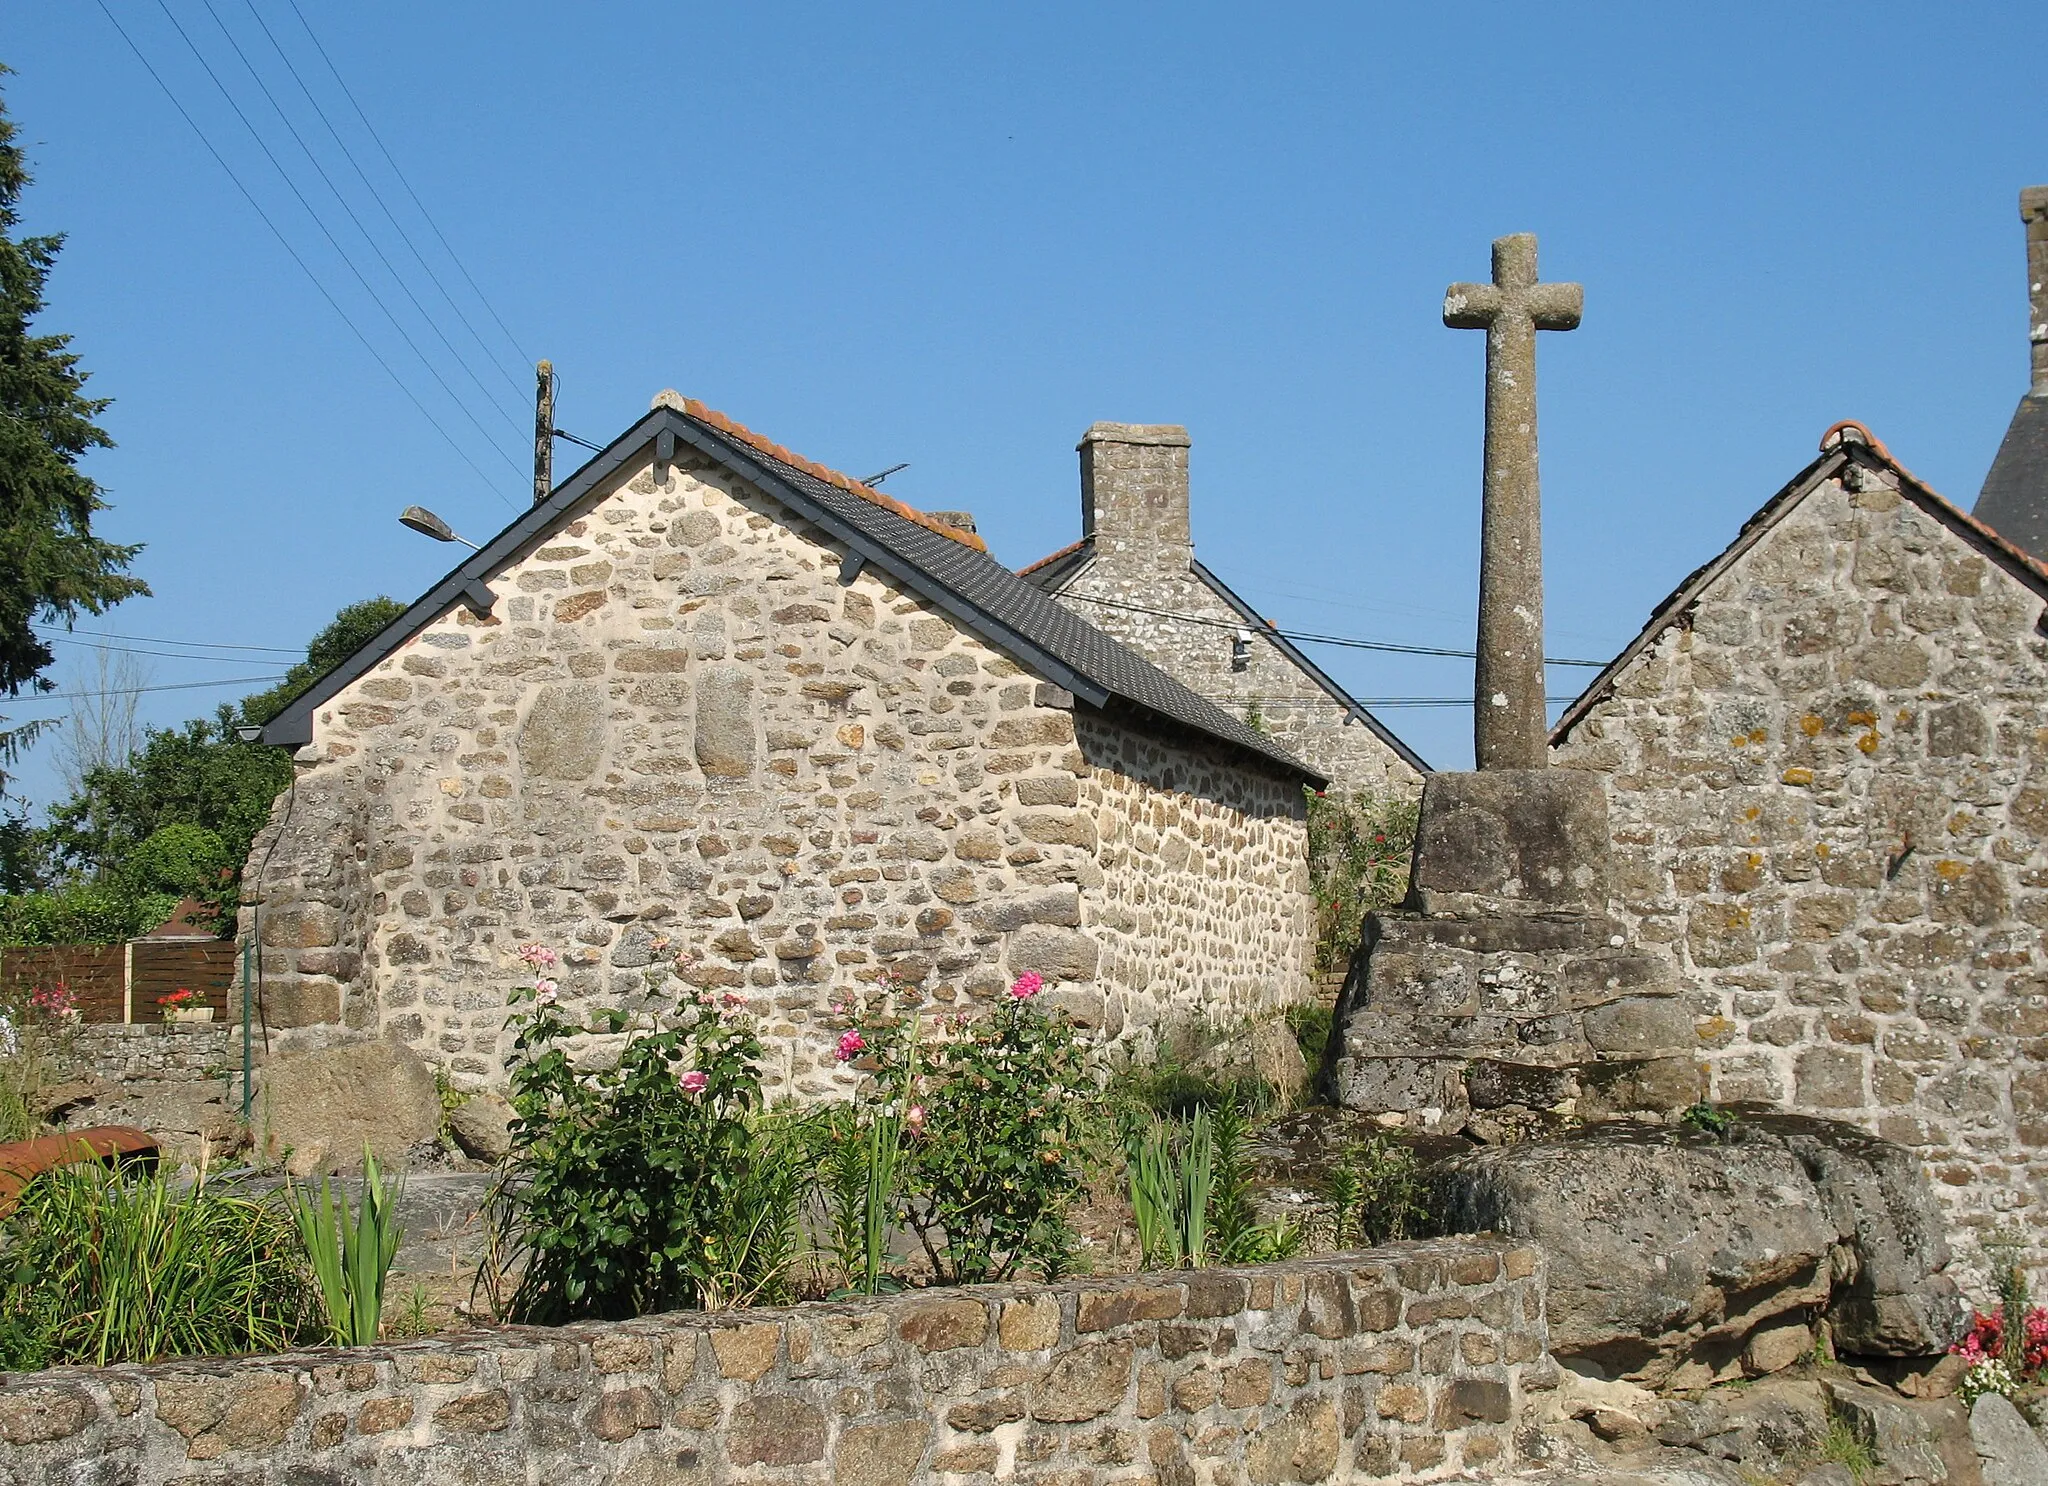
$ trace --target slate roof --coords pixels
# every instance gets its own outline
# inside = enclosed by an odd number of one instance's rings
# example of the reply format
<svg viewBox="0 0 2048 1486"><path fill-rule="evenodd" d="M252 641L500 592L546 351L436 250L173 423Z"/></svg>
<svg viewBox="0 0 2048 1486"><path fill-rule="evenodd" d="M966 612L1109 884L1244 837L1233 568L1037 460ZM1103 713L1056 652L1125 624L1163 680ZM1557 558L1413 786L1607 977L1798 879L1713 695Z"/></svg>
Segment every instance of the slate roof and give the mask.
<svg viewBox="0 0 2048 1486"><path fill-rule="evenodd" d="M1190 563L1190 574L1211 590L1247 627L1275 646L1303 676L1345 708L1347 715L1367 727L1386 746L1418 773L1429 774L1432 767L1297 647L1199 560ZM1058 594L1093 561L1095 537L1091 534L1019 570L1017 575L1048 594Z"/></svg>
<svg viewBox="0 0 2048 1486"><path fill-rule="evenodd" d="M1822 436L1821 454L1751 516L1730 546L1691 574L1655 608L1639 634L1564 711L1548 737L1553 747L1563 742L1574 726L1611 693L1621 674L1673 624L1687 623L1698 600L1728 569L1813 492L1854 464L1896 477L1900 495L1953 532L1963 542L2012 575L2048 603L2048 567L1972 513L1965 513L1913 475L1862 425L1847 421L1834 425Z"/></svg>
<svg viewBox="0 0 2048 1486"><path fill-rule="evenodd" d="M2048 395L2029 394L2021 398L1971 514L2035 557L2048 559Z"/></svg>
<svg viewBox="0 0 2048 1486"><path fill-rule="evenodd" d="M675 457L677 446L693 448L818 526L848 549L847 567L870 563L983 639L1092 707L1221 740L1319 788L1328 781L1285 749L1159 670L1123 644L1087 623L988 555L980 538L936 520L839 473L809 462L697 402L664 394L646 416L442 579L394 622L327 675L264 728L263 742L294 746L311 741L313 715L325 702L459 602L486 611L494 601L488 578L587 506L609 478L652 445L657 465Z"/></svg>

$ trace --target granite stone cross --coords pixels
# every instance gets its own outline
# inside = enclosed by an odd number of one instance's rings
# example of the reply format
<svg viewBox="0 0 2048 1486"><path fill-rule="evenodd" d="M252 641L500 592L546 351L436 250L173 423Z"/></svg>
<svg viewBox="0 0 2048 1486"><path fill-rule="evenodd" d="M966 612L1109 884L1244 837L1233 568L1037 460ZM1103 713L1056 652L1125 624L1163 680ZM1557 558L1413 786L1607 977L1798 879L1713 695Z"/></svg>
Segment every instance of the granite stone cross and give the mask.
<svg viewBox="0 0 2048 1486"><path fill-rule="evenodd" d="M1548 764L1542 609L1543 599L1536 419L1535 331L1569 331L1580 324L1584 292L1579 284L1538 283L1536 237L1519 233L1493 242L1491 284L1453 284L1447 292L1442 317L1446 326L1487 331L1484 465L1479 612L1475 677L1475 750L1478 769L1542 769Z"/></svg>

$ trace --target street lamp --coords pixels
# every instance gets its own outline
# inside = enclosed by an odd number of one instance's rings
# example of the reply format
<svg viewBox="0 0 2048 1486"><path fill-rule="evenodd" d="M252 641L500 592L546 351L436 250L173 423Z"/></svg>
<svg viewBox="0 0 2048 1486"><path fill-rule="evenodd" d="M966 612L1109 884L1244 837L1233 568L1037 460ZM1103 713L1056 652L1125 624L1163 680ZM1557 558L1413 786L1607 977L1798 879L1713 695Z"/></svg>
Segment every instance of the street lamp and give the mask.
<svg viewBox="0 0 2048 1486"><path fill-rule="evenodd" d="M401 512L398 518L401 524L437 541L458 543L476 551L481 550L478 545L456 534L444 520L434 513L421 506L413 505Z"/></svg>

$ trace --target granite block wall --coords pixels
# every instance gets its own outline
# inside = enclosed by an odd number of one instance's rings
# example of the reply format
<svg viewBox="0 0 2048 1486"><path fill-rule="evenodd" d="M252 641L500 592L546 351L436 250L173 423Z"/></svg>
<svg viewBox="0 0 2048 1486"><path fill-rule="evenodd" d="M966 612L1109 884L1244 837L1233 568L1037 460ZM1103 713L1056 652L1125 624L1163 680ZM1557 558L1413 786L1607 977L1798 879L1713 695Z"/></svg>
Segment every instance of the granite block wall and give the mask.
<svg viewBox="0 0 2048 1486"><path fill-rule="evenodd" d="M397 1036L470 1089L502 1080L502 1013L523 940L561 948L565 998L606 1005L686 983L744 995L777 1052L776 1088L811 1097L839 1086L825 1009L855 983L888 968L928 1007L973 1008L1028 968L1058 983L1058 997L1110 1036L1144 1032L1171 1006L1258 1010L1306 992L1310 939L1299 785L1247 755L1077 704L870 567L847 574L831 540L720 468L678 459L658 485L650 457L491 578L492 612L455 607L321 707L297 778L254 847L241 933L262 943L265 1017L274 1050L376 1035ZM1107 862L1157 847L1142 886L1115 883Z"/></svg>
<svg viewBox="0 0 2048 1486"><path fill-rule="evenodd" d="M1719 1102L1758 1101L1853 1121L1915 1150L1927 1164L1954 1228L1960 1262L1983 1283L1981 1237L2004 1231L2040 1244L2048 1185L2048 853L2048 645L2038 628L2043 602L2027 585L1905 494L1894 474L1858 463L1815 490L1759 538L1555 746L1557 763L1599 775L1609 795L1616 908L1635 941L1676 957L1697 1057Z"/></svg>
<svg viewBox="0 0 2048 1486"><path fill-rule="evenodd" d="M342 1486L346 1483L632 1486L735 1482L945 1483L1302 1482L1429 1478L1512 1463L1532 1395L1555 1385L1544 1323L1544 1264L1538 1251L1494 1240L1457 1238L1249 1269L939 1291L770 1311L676 1314L599 1327L524 1328L352 1351L46 1373L0 1383L0 1475L20 1481Z"/></svg>

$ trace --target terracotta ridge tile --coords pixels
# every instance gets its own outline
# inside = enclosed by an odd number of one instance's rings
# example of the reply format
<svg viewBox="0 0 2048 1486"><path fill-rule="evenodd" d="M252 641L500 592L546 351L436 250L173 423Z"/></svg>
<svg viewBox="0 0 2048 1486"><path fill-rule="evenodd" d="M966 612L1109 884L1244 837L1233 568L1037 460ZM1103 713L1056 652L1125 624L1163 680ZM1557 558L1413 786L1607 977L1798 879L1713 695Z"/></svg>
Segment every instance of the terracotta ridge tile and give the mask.
<svg viewBox="0 0 2048 1486"><path fill-rule="evenodd" d="M754 449L892 513L919 526L984 554L989 551L984 540L977 535L959 530L874 489L842 473L808 459L772 441L692 397L682 399L683 411L689 416L705 422Z"/></svg>
<svg viewBox="0 0 2048 1486"><path fill-rule="evenodd" d="M1862 443L1900 478L1914 486L1920 494L1938 505L1950 519L1988 541L2007 558L2018 563L2041 580L2048 581L2048 565L2018 547L1995 530L1942 495L1924 480L1912 473L1867 426L1856 420L1842 420L1829 428L1822 436L1821 447L1823 451L1840 444L1857 442L1837 437L1851 428L1862 436Z"/></svg>
<svg viewBox="0 0 2048 1486"><path fill-rule="evenodd" d="M1024 567L1017 570L1019 576L1026 576L1083 549L1092 541L1091 537L1084 537Z"/></svg>

